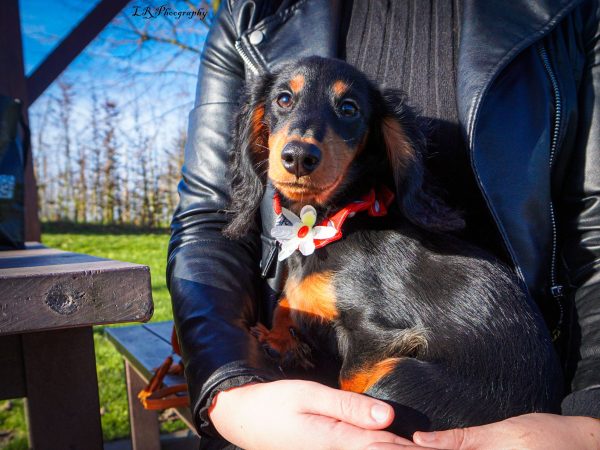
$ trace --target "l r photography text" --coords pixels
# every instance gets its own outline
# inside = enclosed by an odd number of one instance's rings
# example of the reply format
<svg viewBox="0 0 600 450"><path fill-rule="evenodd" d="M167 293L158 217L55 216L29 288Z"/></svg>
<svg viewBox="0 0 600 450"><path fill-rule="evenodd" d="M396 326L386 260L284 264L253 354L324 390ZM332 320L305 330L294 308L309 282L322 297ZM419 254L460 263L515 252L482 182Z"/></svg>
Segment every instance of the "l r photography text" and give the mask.
<svg viewBox="0 0 600 450"><path fill-rule="evenodd" d="M163 16L178 19L184 18L191 19L197 16L200 20L204 20L209 10L205 8L199 8L195 10L178 11L166 4L158 7L144 6L133 6L134 10L132 16L135 17L141 17L145 19L155 19L160 16Z"/></svg>

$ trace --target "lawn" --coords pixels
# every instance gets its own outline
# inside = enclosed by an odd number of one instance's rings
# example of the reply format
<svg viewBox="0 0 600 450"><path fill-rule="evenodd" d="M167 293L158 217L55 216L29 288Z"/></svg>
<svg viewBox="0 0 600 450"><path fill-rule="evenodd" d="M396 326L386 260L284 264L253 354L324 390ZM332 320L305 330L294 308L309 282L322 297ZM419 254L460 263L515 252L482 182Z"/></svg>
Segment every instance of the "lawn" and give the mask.
<svg viewBox="0 0 600 450"><path fill-rule="evenodd" d="M138 230L134 228L116 227L54 225L45 223L42 240L45 245L66 250L119 260L148 265L151 270L154 311L153 321L163 321L173 318L165 279L166 255L169 236L166 230ZM122 359L105 336L104 327L95 327L94 338L99 385L102 426L105 441L127 437L129 433L129 425L125 384L125 377ZM22 400L0 401L0 449L28 449L27 434ZM162 432L169 432L186 427L179 421L168 418L161 423Z"/></svg>

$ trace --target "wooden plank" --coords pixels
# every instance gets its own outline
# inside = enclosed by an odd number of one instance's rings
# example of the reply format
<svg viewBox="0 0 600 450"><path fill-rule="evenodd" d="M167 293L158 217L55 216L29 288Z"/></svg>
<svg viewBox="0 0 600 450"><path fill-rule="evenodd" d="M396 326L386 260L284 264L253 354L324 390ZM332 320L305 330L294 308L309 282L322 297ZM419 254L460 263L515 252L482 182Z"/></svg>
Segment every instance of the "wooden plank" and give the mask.
<svg viewBox="0 0 600 450"><path fill-rule="evenodd" d="M7 257L4 255L0 255L0 279L15 276L30 274L44 273L49 270L54 270L54 268L48 266L56 266L72 264L81 264L98 262L103 261L111 261L105 258L93 257L88 255L58 251L50 252L52 253L34 254L42 252L40 250L28 251L14 257ZM19 269L21 270L5 271L2 269ZM42 268L40 270L35 268Z"/></svg>
<svg viewBox="0 0 600 450"><path fill-rule="evenodd" d="M147 326L156 324L149 324L147 325L136 325L121 327L109 328L105 329L107 336L117 349L131 364L140 374L144 379L149 380L151 377L155 368L159 367L163 362L172 352L170 341L158 336L147 328ZM164 383L169 386L185 382L185 378L181 376L167 375L164 380ZM172 322L164 322L164 327L172 326Z"/></svg>
<svg viewBox="0 0 600 450"><path fill-rule="evenodd" d="M92 328L83 328L23 335L23 350L28 394L27 401L29 422L30 446L37 450L74 449L101 450L103 446Z"/></svg>
<svg viewBox="0 0 600 450"><path fill-rule="evenodd" d="M131 435L133 450L160 450L160 438L158 416L158 412L144 409L136 395L146 386L148 380L143 378L125 359L125 369L126 375Z"/></svg>
<svg viewBox="0 0 600 450"><path fill-rule="evenodd" d="M27 242L25 252L23 249L17 250L3 250L0 254L0 258L12 258L25 256L42 255L46 254L47 255L65 252L62 250L45 247L41 243L37 242Z"/></svg>
<svg viewBox="0 0 600 450"><path fill-rule="evenodd" d="M171 338L173 327L173 321L166 321L162 322L157 322L140 325L150 331L170 346L171 346ZM195 425L190 408L186 407L184 408L175 408L175 411L178 416L186 425L189 428L197 434ZM182 377L173 377L174 379L166 380L170 383L186 383L185 377L181 376Z"/></svg>
<svg viewBox="0 0 600 450"><path fill-rule="evenodd" d="M34 71L27 79L27 90L30 103L34 102L43 92L78 55L126 5L130 0L101 0L87 16L71 31Z"/></svg>
<svg viewBox="0 0 600 450"><path fill-rule="evenodd" d="M151 377L155 368L159 366L170 353L172 348L170 343L173 321L165 321L139 325L134 325L125 327L109 328L105 330L109 339L135 371L147 384ZM175 408L176 415L191 429L196 432L195 426L190 409L186 408ZM166 375L164 382L165 386L170 386L186 382L185 377L180 376Z"/></svg>
<svg viewBox="0 0 600 450"><path fill-rule="evenodd" d="M25 376L22 353L21 336L5 336L0 338L0 399L20 398L26 396Z"/></svg>
<svg viewBox="0 0 600 450"><path fill-rule="evenodd" d="M148 330L165 342L171 347L171 338L173 327L173 321L166 321L162 322L158 322L150 323L138 326L138 327L142 327ZM196 431L190 408L176 408L175 411L181 420L192 430L196 433ZM174 379L168 380L169 384L174 383L186 383L185 377L181 377L173 377Z"/></svg>
<svg viewBox="0 0 600 450"><path fill-rule="evenodd" d="M66 252L46 256L16 257L4 258L0 252L0 267L9 266L0 270L0 335L102 324L149 320L153 312L149 267L145 266Z"/></svg>
<svg viewBox="0 0 600 450"><path fill-rule="evenodd" d="M130 269L135 270L147 268L146 266L125 262L85 256L70 255L62 261L68 264L58 264L54 265L48 264L35 264L32 259L32 266L16 267L0 268L0 282L14 279L20 277L34 277L39 276L46 277L66 273L74 273L93 270L107 271L114 270ZM73 257L73 264L69 258Z"/></svg>
<svg viewBox="0 0 600 450"><path fill-rule="evenodd" d="M27 109L33 100L28 98L27 82L25 77L20 23L19 6L18 0L4 0L1 5L0 22L0 93L15 98L21 99L24 108L23 112L25 123L28 124L28 118ZM33 159L30 146L29 145L26 157L25 178L25 239L39 241L41 237L41 228L38 216L37 189L33 168Z"/></svg>
<svg viewBox="0 0 600 450"><path fill-rule="evenodd" d="M171 337L174 323L171 319L170 321L166 321L149 323L142 325L143 327L151 332L163 340L171 346Z"/></svg>

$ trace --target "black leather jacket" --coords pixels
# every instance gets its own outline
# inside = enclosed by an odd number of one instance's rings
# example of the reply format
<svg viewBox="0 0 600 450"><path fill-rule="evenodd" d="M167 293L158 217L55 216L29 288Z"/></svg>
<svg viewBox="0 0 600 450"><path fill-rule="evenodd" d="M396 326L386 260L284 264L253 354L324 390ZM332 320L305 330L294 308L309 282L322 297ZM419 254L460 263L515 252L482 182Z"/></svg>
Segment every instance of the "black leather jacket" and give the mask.
<svg viewBox="0 0 600 450"><path fill-rule="evenodd" d="M517 272L541 307L554 300L550 292L553 286L564 286L566 311L570 313L563 354L571 392L562 403L564 414L600 416L600 45L598 1L550 0L481 1L463 0L457 95L459 118L463 127L475 176ZM269 193L261 210L262 233L234 243L220 235L227 217L221 212L228 202L228 154L231 137L231 119L245 78L273 68L293 58L310 55L337 56L341 1L285 1L276 9L274 1L223 1L202 55L195 108L190 114L188 140L180 192L181 200L173 220L168 265L168 281L190 389L194 416L201 431L211 431L206 419L206 408L215 392L255 380L270 380L282 377L267 360L247 328L260 317L267 322L280 286L280 268L276 262L276 243L268 234L274 220Z"/></svg>

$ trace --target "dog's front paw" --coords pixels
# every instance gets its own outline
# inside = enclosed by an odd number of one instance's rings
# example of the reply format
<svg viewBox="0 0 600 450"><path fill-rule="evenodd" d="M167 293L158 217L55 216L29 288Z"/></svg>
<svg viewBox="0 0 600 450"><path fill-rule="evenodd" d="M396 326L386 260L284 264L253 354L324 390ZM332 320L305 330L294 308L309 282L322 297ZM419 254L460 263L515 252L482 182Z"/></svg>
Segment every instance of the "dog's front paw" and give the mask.
<svg viewBox="0 0 600 450"><path fill-rule="evenodd" d="M266 326L259 322L254 326L250 328L250 333L255 337L259 340L258 341L262 343L266 339L270 332L270 331Z"/></svg>
<svg viewBox="0 0 600 450"><path fill-rule="evenodd" d="M310 369L314 367L311 361L311 349L307 344L301 341L296 330L293 328L278 330L268 330L262 323L258 323L250 329L251 334L255 336L261 344L267 355L278 362L283 367L301 367L305 369Z"/></svg>

